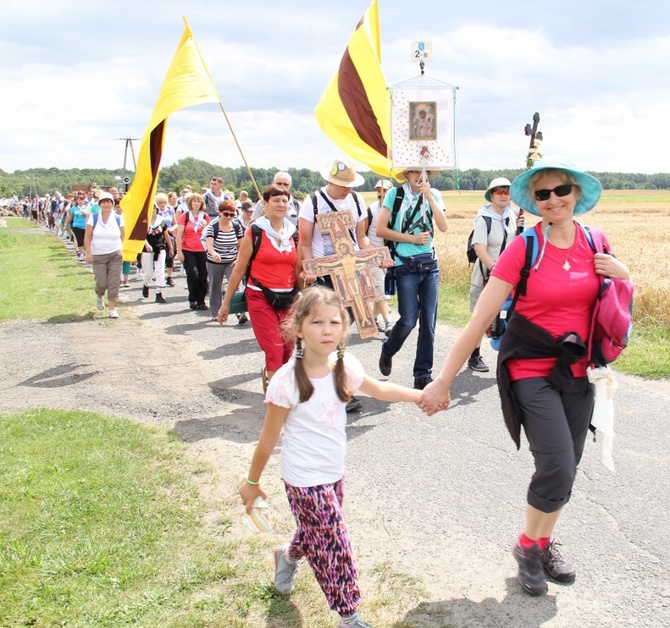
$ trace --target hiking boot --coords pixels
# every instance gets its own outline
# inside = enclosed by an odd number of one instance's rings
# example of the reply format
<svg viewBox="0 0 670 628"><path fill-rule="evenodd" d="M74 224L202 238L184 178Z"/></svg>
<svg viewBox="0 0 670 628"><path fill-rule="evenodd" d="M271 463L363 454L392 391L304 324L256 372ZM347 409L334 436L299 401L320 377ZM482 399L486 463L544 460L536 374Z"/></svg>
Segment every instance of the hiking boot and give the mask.
<svg viewBox="0 0 670 628"><path fill-rule="evenodd" d="M156 294L155 301L157 303L165 304L166 302L166 300L160 291Z"/></svg>
<svg viewBox="0 0 670 628"><path fill-rule="evenodd" d="M291 561L287 559L288 543L275 549L274 553L275 561L275 576L274 585L276 590L283 595L289 595L293 590L295 582L295 578L300 563Z"/></svg>
<svg viewBox="0 0 670 628"><path fill-rule="evenodd" d="M383 327L382 331L385 335L387 337L389 336L393 328L393 324L388 320L387 320L383 322Z"/></svg>
<svg viewBox="0 0 670 628"><path fill-rule="evenodd" d="M172 277L168 277L166 282L168 287L174 287L175 285L174 281L173 281Z"/></svg>
<svg viewBox="0 0 670 628"><path fill-rule="evenodd" d="M385 356L382 349L380 354L379 363L379 369L383 376L388 376L391 374L392 368L392 358Z"/></svg>
<svg viewBox="0 0 670 628"><path fill-rule="evenodd" d="M148 285L144 284L142 290L142 294L143 298L148 298L149 294L149 289Z"/></svg>
<svg viewBox="0 0 670 628"><path fill-rule="evenodd" d="M199 303L201 304L197 304L196 309L204 311L204 310L208 310L210 308L204 303Z"/></svg>
<svg viewBox="0 0 670 628"><path fill-rule="evenodd" d="M433 381L432 377L428 376L428 377L415 378L414 380L414 384L413 388L415 389L422 390L429 384Z"/></svg>
<svg viewBox="0 0 670 628"><path fill-rule="evenodd" d="M362 409L362 402L356 397L352 396L351 400L346 404L346 413L358 411Z"/></svg>
<svg viewBox="0 0 670 628"><path fill-rule="evenodd" d="M101 311L104 310L105 305L103 296L98 296L96 300L96 305L97 309Z"/></svg>
<svg viewBox="0 0 670 628"><path fill-rule="evenodd" d="M195 302L189 302L189 306L191 310L197 310L198 308L197 303Z"/></svg>
<svg viewBox="0 0 670 628"><path fill-rule="evenodd" d="M472 358L472 356L468 359L467 366L470 369L477 372L489 372L489 368L483 360L480 354L476 356Z"/></svg>
<svg viewBox="0 0 670 628"><path fill-rule="evenodd" d="M558 547L560 544L551 540L546 547L541 553L542 564L547 574L555 581L563 583L570 583L574 582L576 575L574 567L563 558Z"/></svg>
<svg viewBox="0 0 670 628"><path fill-rule="evenodd" d="M540 550L538 546L534 545L527 549L523 548L517 544L514 548L513 553L519 567L518 579L523 589L532 596L540 596L546 594L548 588L545 580L543 562Z"/></svg>

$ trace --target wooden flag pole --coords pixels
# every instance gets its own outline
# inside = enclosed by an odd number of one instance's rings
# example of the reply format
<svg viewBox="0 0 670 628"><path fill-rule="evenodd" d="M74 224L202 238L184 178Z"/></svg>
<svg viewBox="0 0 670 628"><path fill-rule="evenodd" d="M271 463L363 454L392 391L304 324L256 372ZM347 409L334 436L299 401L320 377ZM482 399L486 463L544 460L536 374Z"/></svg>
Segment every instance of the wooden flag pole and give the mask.
<svg viewBox="0 0 670 628"><path fill-rule="evenodd" d="M261 199L261 193L254 178L235 133L233 129L229 119L220 100L218 103L226 121L242 158L251 181L259 199Z"/></svg>

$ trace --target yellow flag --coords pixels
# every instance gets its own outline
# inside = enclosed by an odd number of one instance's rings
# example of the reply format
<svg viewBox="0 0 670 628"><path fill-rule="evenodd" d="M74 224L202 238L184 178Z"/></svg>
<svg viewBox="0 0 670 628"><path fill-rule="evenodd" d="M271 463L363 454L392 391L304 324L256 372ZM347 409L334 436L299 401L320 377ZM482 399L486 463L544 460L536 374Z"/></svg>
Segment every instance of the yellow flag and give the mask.
<svg viewBox="0 0 670 628"><path fill-rule="evenodd" d="M391 176L391 161L388 157L390 137L390 100L381 64L378 0L373 1L351 37L337 72L327 87L315 110L316 118L325 134L350 157L367 165L370 169L383 176Z"/></svg>
<svg viewBox="0 0 670 628"><path fill-rule="evenodd" d="M203 60L185 17L185 29L175 55L165 77L159 96L142 141L134 181L121 203L125 225L125 237L123 245L123 259L132 262L142 250L147 233L156 189L164 139L168 117L173 113L183 108L209 102L220 102L219 96Z"/></svg>

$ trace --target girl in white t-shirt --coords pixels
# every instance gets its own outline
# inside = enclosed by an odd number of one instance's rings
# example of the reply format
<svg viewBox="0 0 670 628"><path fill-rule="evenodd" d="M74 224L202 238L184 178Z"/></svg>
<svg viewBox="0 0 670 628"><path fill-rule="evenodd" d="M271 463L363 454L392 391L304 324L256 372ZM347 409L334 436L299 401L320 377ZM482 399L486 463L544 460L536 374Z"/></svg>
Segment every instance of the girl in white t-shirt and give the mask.
<svg viewBox="0 0 670 628"><path fill-rule="evenodd" d="M281 472L290 506L297 523L297 529L290 543L275 549L275 588L282 594L291 594L300 560L304 557L311 566L331 608L341 616L340 626L364 627L369 625L359 619L357 609L360 602L360 591L357 584L357 571L342 510L344 490L344 466L346 451L346 405L356 390L384 401L416 401L420 391L373 379L366 375L359 361L343 348L349 326L348 316L339 296L326 288L312 287L305 291L296 302L288 327L296 338L295 357L279 369L269 383L265 401L267 405L265 420L247 477L240 488L240 493L249 513L257 497L268 498L260 485L260 477L283 429Z"/></svg>

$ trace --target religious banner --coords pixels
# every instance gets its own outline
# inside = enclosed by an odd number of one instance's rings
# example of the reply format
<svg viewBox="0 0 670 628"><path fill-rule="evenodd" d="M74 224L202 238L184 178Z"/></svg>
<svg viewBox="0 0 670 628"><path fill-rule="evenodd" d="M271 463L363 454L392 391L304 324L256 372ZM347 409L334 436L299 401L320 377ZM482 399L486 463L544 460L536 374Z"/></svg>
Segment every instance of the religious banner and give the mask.
<svg viewBox="0 0 670 628"><path fill-rule="evenodd" d="M457 86L428 78L423 74L417 78L391 85L391 161L393 170L416 169L436 170L456 168L455 139L455 107Z"/></svg>
<svg viewBox="0 0 670 628"><path fill-rule="evenodd" d="M373 314L374 292L374 281L370 271L372 266L380 266L384 259L391 259L387 246L357 251L348 231L356 226L351 212L346 210L317 215L320 232L330 235L336 253L318 258L302 261L305 270L319 276L330 275L334 289L344 301L345 306L351 309L358 328L359 336L363 339L377 336L379 332Z"/></svg>

